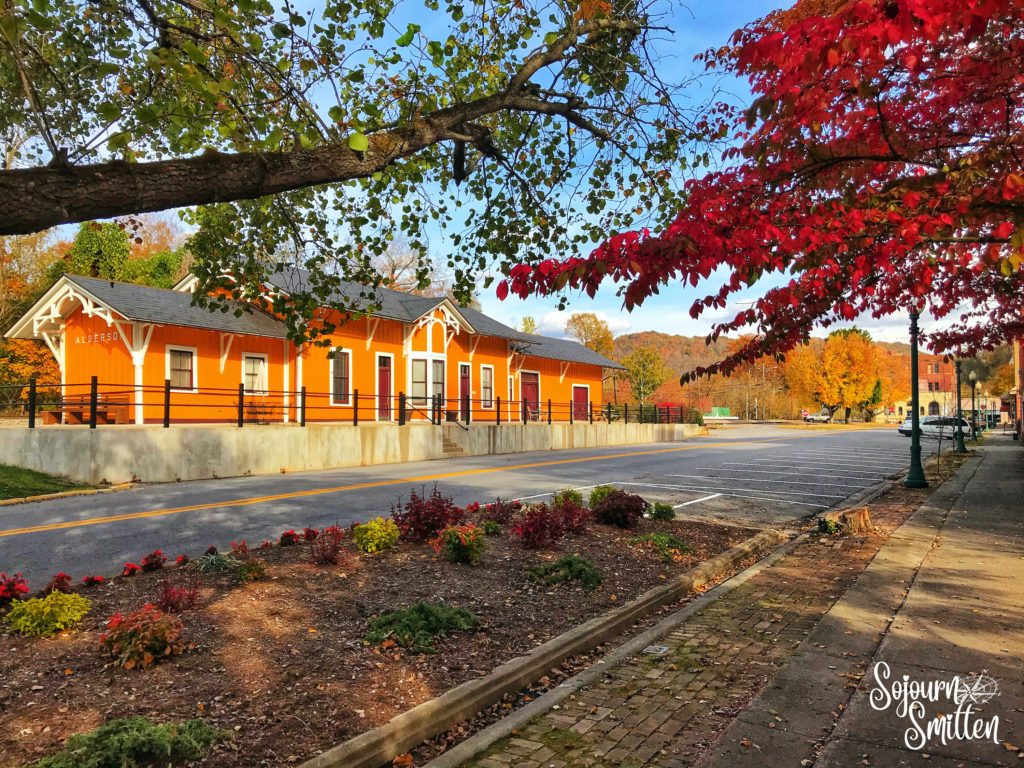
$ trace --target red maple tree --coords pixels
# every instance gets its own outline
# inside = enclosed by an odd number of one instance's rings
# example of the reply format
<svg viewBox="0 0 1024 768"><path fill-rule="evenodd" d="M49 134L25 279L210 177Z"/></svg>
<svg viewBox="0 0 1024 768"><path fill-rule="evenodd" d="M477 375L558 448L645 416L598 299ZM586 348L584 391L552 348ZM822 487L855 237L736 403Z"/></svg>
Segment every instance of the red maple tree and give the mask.
<svg viewBox="0 0 1024 768"><path fill-rule="evenodd" d="M662 233L630 232L614 236L588 256L513 267L498 295L546 293L570 286L593 293L606 279L621 283L625 306L632 309L673 279L697 284L723 266L730 274L723 288L693 303L690 315L728 306L730 296L772 276L786 280L730 321L715 325L709 340L753 324L757 331L747 344L723 360L686 376L732 371L743 362L767 353L781 355L808 339L811 329L869 314L877 318L922 301L936 318L955 318L949 328L929 334L926 342L937 351L973 350L1007 341L1024 331L1024 0L854 0L829 13L777 15L736 32L730 46L704 55L708 68L727 68L749 80L755 99L749 110L721 110L736 143L725 152L726 168L688 183L689 203Z"/></svg>

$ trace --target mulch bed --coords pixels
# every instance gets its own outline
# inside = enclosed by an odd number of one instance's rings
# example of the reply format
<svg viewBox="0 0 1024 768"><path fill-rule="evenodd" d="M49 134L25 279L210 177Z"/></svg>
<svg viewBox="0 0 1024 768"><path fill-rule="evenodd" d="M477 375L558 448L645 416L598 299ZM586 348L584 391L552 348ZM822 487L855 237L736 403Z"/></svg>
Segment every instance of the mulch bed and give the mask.
<svg viewBox="0 0 1024 768"><path fill-rule="evenodd" d="M309 563L309 545L277 547L248 555L267 561L268 579L240 587L228 576L202 575L203 605L181 615L191 650L146 670L125 670L111 664L97 645L106 618L119 611L124 615L152 599L157 582L165 578L187 578L179 565L82 590L94 603L80 630L48 639L26 639L12 633L0 634L0 766L20 766L59 750L67 735L89 730L115 717L146 716L161 724L199 717L234 736L209 752L200 763L205 766L279 766L303 761L467 680L484 674L568 629L633 598L755 534L756 530L706 522L644 520L631 532L593 524L585 534L564 538L557 550L523 550L506 533L490 537L480 566L447 564L429 545L402 544L390 552L369 556L354 553L342 566L320 566ZM483 621L477 632L438 641L436 654L417 654L394 647L369 646L362 641L368 618L421 601L443 600L479 615ZM603 584L593 592L566 585L547 587L528 581L529 568L569 552L590 559L604 578ZM633 535L655 531L671 532L695 547L694 555L666 564L627 542Z"/></svg>

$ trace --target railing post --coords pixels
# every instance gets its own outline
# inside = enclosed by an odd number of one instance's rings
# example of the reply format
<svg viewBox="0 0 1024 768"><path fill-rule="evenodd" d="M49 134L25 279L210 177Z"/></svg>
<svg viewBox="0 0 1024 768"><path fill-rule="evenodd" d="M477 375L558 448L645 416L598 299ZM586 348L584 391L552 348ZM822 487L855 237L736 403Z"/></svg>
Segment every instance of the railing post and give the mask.
<svg viewBox="0 0 1024 768"><path fill-rule="evenodd" d="M29 382L28 405L28 426L31 430L35 428L37 397L37 381L35 377L31 377Z"/></svg>
<svg viewBox="0 0 1024 768"><path fill-rule="evenodd" d="M501 399L498 395L495 402L496 406L496 424L499 425L501 424Z"/></svg>
<svg viewBox="0 0 1024 768"><path fill-rule="evenodd" d="M575 403L571 401L569 404L569 422L571 426L574 422L574 415Z"/></svg>
<svg viewBox="0 0 1024 768"><path fill-rule="evenodd" d="M165 379L164 387L163 406L163 428L169 428L170 424L170 406L171 384L170 379Z"/></svg>
<svg viewBox="0 0 1024 768"><path fill-rule="evenodd" d="M398 407L399 411L398 426L404 426L406 422L406 397L404 392L400 390L398 397Z"/></svg>
<svg viewBox="0 0 1024 768"><path fill-rule="evenodd" d="M465 420L467 425L471 423L471 399L469 395L465 395L464 398L464 405L466 418Z"/></svg>
<svg viewBox="0 0 1024 768"><path fill-rule="evenodd" d="M245 392L244 387L244 383L239 383L238 392L237 428L243 427L244 421L244 398Z"/></svg>
<svg viewBox="0 0 1024 768"><path fill-rule="evenodd" d="M525 425L527 420L527 416L526 409L527 411L526 403L525 399L521 399L521 423Z"/></svg>
<svg viewBox="0 0 1024 768"><path fill-rule="evenodd" d="M628 425L629 417L629 412L628 403L625 403L623 412L624 414L624 423Z"/></svg>
<svg viewBox="0 0 1024 768"><path fill-rule="evenodd" d="M611 406L610 402L606 403L605 415L606 419L606 423L610 423L611 419Z"/></svg>
<svg viewBox="0 0 1024 768"><path fill-rule="evenodd" d="M359 421L358 410L359 398L359 394L358 389L353 389L353 426L358 426Z"/></svg>
<svg viewBox="0 0 1024 768"><path fill-rule="evenodd" d="M547 404L548 406L547 410L548 422L550 426L552 423L552 401L550 397Z"/></svg>
<svg viewBox="0 0 1024 768"><path fill-rule="evenodd" d="M299 409L300 424L301 428L306 426L306 387L302 386L300 390L300 397L301 397Z"/></svg>
<svg viewBox="0 0 1024 768"><path fill-rule="evenodd" d="M594 413L593 402L589 401L588 407L589 413L589 421L592 426L594 423Z"/></svg>
<svg viewBox="0 0 1024 768"><path fill-rule="evenodd" d="M98 377L92 375L90 385L90 404L89 429L95 429L97 424L98 394Z"/></svg>

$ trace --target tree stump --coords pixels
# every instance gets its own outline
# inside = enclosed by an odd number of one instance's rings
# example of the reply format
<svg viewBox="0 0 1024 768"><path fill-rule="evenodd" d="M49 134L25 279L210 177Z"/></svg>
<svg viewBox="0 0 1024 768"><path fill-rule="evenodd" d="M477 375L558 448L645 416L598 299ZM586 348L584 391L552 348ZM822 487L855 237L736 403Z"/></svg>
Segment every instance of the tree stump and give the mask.
<svg viewBox="0 0 1024 768"><path fill-rule="evenodd" d="M834 521L839 527L841 535L847 535L868 534L873 532L874 528L867 507L836 511L826 514L824 519Z"/></svg>

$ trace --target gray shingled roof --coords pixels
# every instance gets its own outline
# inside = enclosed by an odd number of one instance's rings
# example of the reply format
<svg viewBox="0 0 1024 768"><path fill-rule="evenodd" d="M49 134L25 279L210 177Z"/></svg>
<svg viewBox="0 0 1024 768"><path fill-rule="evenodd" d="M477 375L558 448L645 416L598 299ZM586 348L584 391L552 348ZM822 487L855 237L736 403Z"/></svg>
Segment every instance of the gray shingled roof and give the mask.
<svg viewBox="0 0 1024 768"><path fill-rule="evenodd" d="M191 304L192 294L177 291L68 274L66 278L130 321L192 327L222 332L281 338L288 336L285 324L263 310L241 302L229 301L228 305L243 308L243 314L237 316L232 312L210 311Z"/></svg>
<svg viewBox="0 0 1024 768"><path fill-rule="evenodd" d="M594 365L599 365L606 368L625 370L624 366L592 350L578 342L567 339L560 339L542 336L530 336L532 343L528 345L517 345L518 350L523 354L535 357Z"/></svg>

